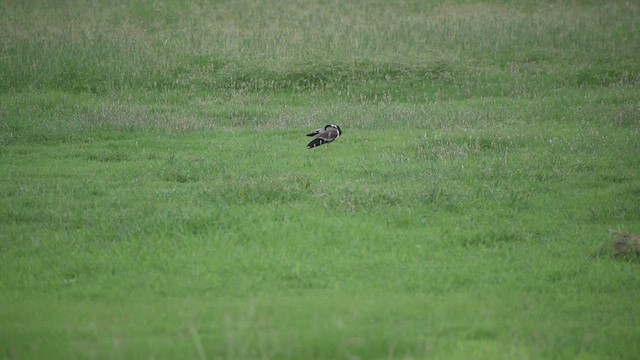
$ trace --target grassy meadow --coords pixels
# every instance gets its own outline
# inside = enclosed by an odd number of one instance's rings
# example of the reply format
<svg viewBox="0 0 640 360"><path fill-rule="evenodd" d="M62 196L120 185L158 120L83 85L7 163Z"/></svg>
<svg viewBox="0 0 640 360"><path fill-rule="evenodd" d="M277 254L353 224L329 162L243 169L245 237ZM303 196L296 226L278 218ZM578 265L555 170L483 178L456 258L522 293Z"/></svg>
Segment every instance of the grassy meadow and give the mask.
<svg viewBox="0 0 640 360"><path fill-rule="evenodd" d="M634 359L640 352L640 249L619 251L613 243L640 234L640 4L633 1L304 1L95 1L1 0L0 13L0 358L12 359ZM308 151L305 133L329 123L339 124L344 134L335 143Z"/></svg>

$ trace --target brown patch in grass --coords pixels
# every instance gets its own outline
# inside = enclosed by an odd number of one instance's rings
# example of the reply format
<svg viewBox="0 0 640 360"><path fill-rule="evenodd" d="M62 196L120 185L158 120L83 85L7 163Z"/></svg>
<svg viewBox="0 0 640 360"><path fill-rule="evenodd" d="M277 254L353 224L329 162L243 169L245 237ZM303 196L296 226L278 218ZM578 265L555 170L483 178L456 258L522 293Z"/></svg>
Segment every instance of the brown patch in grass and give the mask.
<svg viewBox="0 0 640 360"><path fill-rule="evenodd" d="M616 238L613 243L613 255L616 257L622 257L631 255L634 256L640 256L640 236L621 232L618 232Z"/></svg>

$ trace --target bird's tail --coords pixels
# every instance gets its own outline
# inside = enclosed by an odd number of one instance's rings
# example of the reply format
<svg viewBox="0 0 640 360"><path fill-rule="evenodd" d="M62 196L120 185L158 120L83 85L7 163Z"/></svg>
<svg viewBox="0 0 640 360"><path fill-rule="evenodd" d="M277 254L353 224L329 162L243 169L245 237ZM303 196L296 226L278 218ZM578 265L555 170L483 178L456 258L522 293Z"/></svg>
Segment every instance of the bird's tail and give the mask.
<svg viewBox="0 0 640 360"><path fill-rule="evenodd" d="M322 145L322 144L326 143L326 141L320 138L315 138L306 146L309 148L311 148Z"/></svg>

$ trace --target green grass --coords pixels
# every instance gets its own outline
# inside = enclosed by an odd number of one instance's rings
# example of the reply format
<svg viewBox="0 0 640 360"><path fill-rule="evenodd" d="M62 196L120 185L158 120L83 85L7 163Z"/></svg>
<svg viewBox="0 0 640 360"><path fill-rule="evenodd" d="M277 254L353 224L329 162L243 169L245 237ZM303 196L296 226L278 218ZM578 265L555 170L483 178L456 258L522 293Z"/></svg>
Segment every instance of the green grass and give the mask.
<svg viewBox="0 0 640 360"><path fill-rule="evenodd" d="M552 2L505 1L372 3L368 2L216 2L175 0L158 6L140 2L0 2L0 15L0 195L0 354L6 358L206 358L441 359L634 358L640 351L639 311L640 281L638 256L613 256L616 232L640 234L640 78L638 6L631 2ZM308 151L305 133L327 123L339 123L345 135L330 145Z"/></svg>

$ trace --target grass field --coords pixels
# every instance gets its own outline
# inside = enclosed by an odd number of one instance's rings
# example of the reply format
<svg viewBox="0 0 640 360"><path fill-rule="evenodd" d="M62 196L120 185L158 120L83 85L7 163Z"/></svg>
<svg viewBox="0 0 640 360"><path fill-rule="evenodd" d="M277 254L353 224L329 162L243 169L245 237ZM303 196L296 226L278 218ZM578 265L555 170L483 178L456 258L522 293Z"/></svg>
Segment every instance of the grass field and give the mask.
<svg viewBox="0 0 640 360"><path fill-rule="evenodd" d="M640 351L640 263L638 251L615 252L614 242L625 234L640 235L640 4L632 1L302 1L82 1L0 1L0 357L10 359L256 359L634 359ZM339 124L345 133L335 143L308 151L306 133L329 122Z"/></svg>

